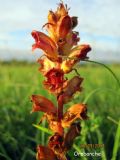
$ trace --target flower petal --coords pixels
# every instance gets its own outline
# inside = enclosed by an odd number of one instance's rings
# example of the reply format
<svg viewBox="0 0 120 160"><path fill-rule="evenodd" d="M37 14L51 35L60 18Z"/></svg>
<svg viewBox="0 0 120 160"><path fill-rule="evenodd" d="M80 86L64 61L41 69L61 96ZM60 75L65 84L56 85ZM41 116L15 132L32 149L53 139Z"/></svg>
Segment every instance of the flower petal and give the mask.
<svg viewBox="0 0 120 160"><path fill-rule="evenodd" d="M44 146L40 146L40 144L37 148L37 158L36 156L37 160L57 160L57 158L53 151L49 148Z"/></svg>
<svg viewBox="0 0 120 160"><path fill-rule="evenodd" d="M49 124L50 129L55 133L59 133L59 135L63 135L63 131L64 133L63 128L61 125L61 122L54 121L50 121Z"/></svg>
<svg viewBox="0 0 120 160"><path fill-rule="evenodd" d="M68 109L68 111L64 114L62 122L62 125L65 129L65 127L69 127L75 120L79 119L84 120L82 119L87 119L88 118L87 115L87 108L85 104L76 104L74 105Z"/></svg>
<svg viewBox="0 0 120 160"><path fill-rule="evenodd" d="M61 69L63 69L64 73L69 73L72 69L75 64L81 60L84 60L86 58L87 54L91 49L92 48L88 45L80 45L72 49L69 56L68 55L68 59L62 62Z"/></svg>
<svg viewBox="0 0 120 160"><path fill-rule="evenodd" d="M55 24L57 22L57 18L56 14L52 11L49 11L48 16L48 23Z"/></svg>
<svg viewBox="0 0 120 160"><path fill-rule="evenodd" d="M33 103L33 107L32 112L35 112L40 111L44 112L48 114L55 113L57 112L57 110L53 103L48 99L40 95L32 95L31 99Z"/></svg>
<svg viewBox="0 0 120 160"><path fill-rule="evenodd" d="M62 69L64 73L69 73L72 69L75 63L75 60L73 59L66 59L68 60L64 60L61 65L61 69Z"/></svg>
<svg viewBox="0 0 120 160"><path fill-rule="evenodd" d="M49 140L49 144L48 142L49 147L53 149L54 150L55 149L54 146L55 148L57 144L59 149L59 146L62 150L63 137L57 133L56 133L50 137Z"/></svg>
<svg viewBox="0 0 120 160"><path fill-rule="evenodd" d="M85 60L83 59L88 58L86 57L88 52L91 51L91 47L87 44L83 44L85 45L80 45L72 49L70 54L69 57L72 58L76 58L76 60Z"/></svg>
<svg viewBox="0 0 120 160"><path fill-rule="evenodd" d="M51 61L46 57L44 58L40 58L36 61L40 64L39 71L44 75L46 75L47 72L52 69L55 68L56 64L54 61L54 63Z"/></svg>
<svg viewBox="0 0 120 160"><path fill-rule="evenodd" d="M64 16L66 17L62 17L58 24L57 32L59 39L64 39L69 32L71 31L72 27L72 22L70 17L68 16Z"/></svg>
<svg viewBox="0 0 120 160"><path fill-rule="evenodd" d="M66 135L65 136L64 143L64 147L68 150L72 147L74 139L78 136L80 135L81 128L80 123L73 123L70 127L70 128Z"/></svg>
<svg viewBox="0 0 120 160"><path fill-rule="evenodd" d="M35 43L32 47L33 50L37 48L42 49L45 53L46 56L52 59L58 60L57 59L57 49L56 45L52 39L43 33L38 31L34 31L31 33L34 39L35 39Z"/></svg>
<svg viewBox="0 0 120 160"><path fill-rule="evenodd" d="M47 30L51 39L55 42L57 41L56 30L57 19L57 15L52 11L49 11L48 18L48 22L45 26L47 27Z"/></svg>

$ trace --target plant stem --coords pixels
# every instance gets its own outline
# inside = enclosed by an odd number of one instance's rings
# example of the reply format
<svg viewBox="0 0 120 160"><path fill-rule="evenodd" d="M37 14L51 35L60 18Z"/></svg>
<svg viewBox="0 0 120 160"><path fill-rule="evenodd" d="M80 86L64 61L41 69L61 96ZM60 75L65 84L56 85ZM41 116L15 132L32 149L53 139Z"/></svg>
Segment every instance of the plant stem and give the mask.
<svg viewBox="0 0 120 160"><path fill-rule="evenodd" d="M120 121L118 121L118 125L115 137L113 150L112 159L110 160L116 160L117 158L117 154L119 150L120 140Z"/></svg>
<svg viewBox="0 0 120 160"><path fill-rule="evenodd" d="M57 110L58 117L58 121L62 121L61 120L63 117L63 97L64 96L60 95L57 100L58 100L58 112Z"/></svg>
<svg viewBox="0 0 120 160"><path fill-rule="evenodd" d="M108 119L114 123L118 125L118 122L114 119L112 117L108 116L107 119Z"/></svg>
<svg viewBox="0 0 120 160"><path fill-rule="evenodd" d="M92 63L98 64L104 67L109 71L110 71L110 72L116 80L119 86L120 89L120 81L119 80L113 71L106 65L102 63L90 60L86 60L88 59L84 60L81 61L84 61Z"/></svg>

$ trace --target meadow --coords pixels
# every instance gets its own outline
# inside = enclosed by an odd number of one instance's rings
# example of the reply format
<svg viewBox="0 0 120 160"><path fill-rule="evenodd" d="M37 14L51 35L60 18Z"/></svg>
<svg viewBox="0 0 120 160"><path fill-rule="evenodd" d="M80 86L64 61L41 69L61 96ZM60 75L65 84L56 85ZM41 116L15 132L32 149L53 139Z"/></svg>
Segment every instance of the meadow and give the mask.
<svg viewBox="0 0 120 160"><path fill-rule="evenodd" d="M35 113L29 114L32 108L32 104L30 101L30 96L33 94L41 94L47 97L55 102L54 96L45 91L42 85L43 77L38 71L38 65L33 63L21 62L16 62L2 63L1 61L0 66L0 160L34 160L35 156L36 148L37 144L46 144L49 133L47 133L40 129L38 129L32 124L38 124L40 115L41 117L43 113ZM94 64L90 64L86 63L78 67L80 75L84 78L83 87L83 94L77 94L71 103L70 101L65 107L67 107L74 103L82 102L86 103L88 107L88 111L89 119L82 123L82 131L79 137L76 138L74 145L72 149L68 154L72 159L85 160L95 160L99 159L104 160L120 160L120 88L117 82L107 69L101 66ZM82 152L93 152L95 151L101 153L101 157L92 157L87 156L81 157L75 157L74 154L75 151ZM120 64L107 64L114 72L120 81ZM86 147L82 147L83 144L101 144L105 146L94 148ZM72 76L76 73L72 72L69 76ZM43 126L47 126L44 120Z"/></svg>

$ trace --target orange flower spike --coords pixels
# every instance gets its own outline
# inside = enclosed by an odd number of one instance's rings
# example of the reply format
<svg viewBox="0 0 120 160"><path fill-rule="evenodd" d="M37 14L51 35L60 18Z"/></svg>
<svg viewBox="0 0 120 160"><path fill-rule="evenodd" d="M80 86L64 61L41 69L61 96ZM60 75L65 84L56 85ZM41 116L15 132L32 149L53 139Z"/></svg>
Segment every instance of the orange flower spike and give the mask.
<svg viewBox="0 0 120 160"><path fill-rule="evenodd" d="M37 48L42 49L47 57L53 60L57 60L57 54L58 56L57 52L57 48L56 45L52 39L43 33L38 31L34 31L31 33L33 37L35 40L35 44L33 44L32 49L33 50L35 50Z"/></svg>
<svg viewBox="0 0 120 160"><path fill-rule="evenodd" d="M65 79L65 74L71 72L75 64L82 60L88 59L87 54L92 48L87 44L76 46L80 40L78 32L72 30L77 26L78 22L77 17L70 17L68 14L69 8L68 10L67 5L64 5L62 1L58 7L56 12L49 11L48 16L48 22L42 27L46 26L49 36L41 32L35 31L32 32L32 35L35 40L35 44L32 47L33 50L37 48L44 50L45 57L39 58L38 62L40 65L39 71L44 75L45 79L43 83L45 88L56 96L57 100L57 107L55 107L53 103L48 99L40 95L32 95L31 99L33 103L33 107L32 112L36 112L39 111L44 112L44 116L42 118L40 122L45 118L46 118L49 127L55 134L49 139L48 143L48 147L38 146L37 151L37 160L66 160L70 159L66 156L67 151L71 148L75 138L79 135L80 130L81 132L81 127L79 123L76 123L77 120L83 120L87 119L87 108L85 104L75 104L70 107L64 114L63 110L64 104L68 103L73 97L76 92L81 92L82 90L81 84L84 79L79 76L74 76L71 80ZM64 128L69 127L69 130L64 132Z"/></svg>

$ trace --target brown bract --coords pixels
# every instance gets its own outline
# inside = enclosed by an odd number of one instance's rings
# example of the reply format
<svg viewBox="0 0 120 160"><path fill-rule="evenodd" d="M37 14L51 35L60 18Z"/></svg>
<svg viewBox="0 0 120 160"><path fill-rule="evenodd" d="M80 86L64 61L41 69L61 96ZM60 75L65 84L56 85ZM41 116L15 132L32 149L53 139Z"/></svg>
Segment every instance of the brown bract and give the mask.
<svg viewBox="0 0 120 160"><path fill-rule="evenodd" d="M64 104L70 101L71 100L73 95L78 91L82 91L82 87L80 86L83 80L84 79L79 77L79 76L75 76L70 80L68 81L66 87L63 88L62 93L60 93L60 95L58 97L58 103L59 101Z"/></svg>
<svg viewBox="0 0 120 160"><path fill-rule="evenodd" d="M76 137L80 135L81 128L80 123L73 123L70 127L66 135L65 134L64 142L63 146L64 145L65 150L69 150L71 148Z"/></svg>

